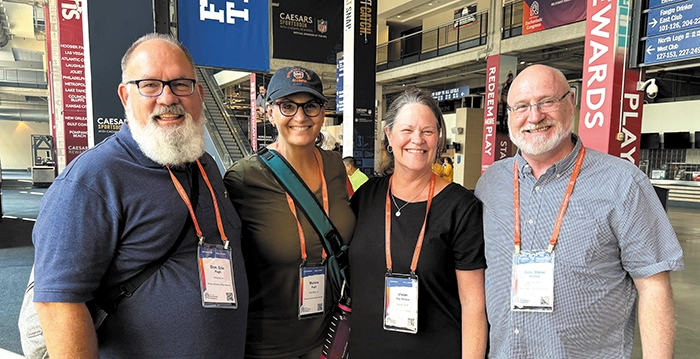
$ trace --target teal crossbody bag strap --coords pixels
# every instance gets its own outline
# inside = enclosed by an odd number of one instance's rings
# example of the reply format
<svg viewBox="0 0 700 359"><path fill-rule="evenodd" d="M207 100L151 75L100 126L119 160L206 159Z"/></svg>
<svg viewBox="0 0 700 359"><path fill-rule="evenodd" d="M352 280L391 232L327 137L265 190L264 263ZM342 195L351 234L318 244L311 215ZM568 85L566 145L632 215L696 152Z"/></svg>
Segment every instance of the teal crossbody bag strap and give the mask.
<svg viewBox="0 0 700 359"><path fill-rule="evenodd" d="M327 264L335 298L339 299L344 296L349 289L346 284L348 266L347 245L343 244L340 235L324 211L321 205L311 191L287 161L275 151L267 148L262 148L257 154L259 160L273 175L307 217L317 233L327 254ZM344 283L346 288L343 288Z"/></svg>

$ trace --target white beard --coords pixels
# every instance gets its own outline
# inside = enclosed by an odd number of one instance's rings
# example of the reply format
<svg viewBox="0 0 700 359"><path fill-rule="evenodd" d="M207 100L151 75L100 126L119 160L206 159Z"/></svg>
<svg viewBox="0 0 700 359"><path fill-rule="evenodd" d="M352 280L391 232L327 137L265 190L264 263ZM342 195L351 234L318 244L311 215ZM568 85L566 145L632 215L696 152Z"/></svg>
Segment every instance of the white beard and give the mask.
<svg viewBox="0 0 700 359"><path fill-rule="evenodd" d="M126 107L126 118L134 139L143 153L149 158L162 165L180 166L193 162L204 154L205 149L204 136L204 126L207 118L202 114L196 123L190 114L185 112L181 105L164 106L156 109L151 114L144 125L135 120L131 101L129 100ZM159 126L153 116L158 113L170 112L185 114L185 119L182 124L174 126Z"/></svg>
<svg viewBox="0 0 700 359"><path fill-rule="evenodd" d="M553 137L548 139L543 136L538 138L537 141L532 142L526 140L525 135L521 132L528 128L533 128L537 126L550 124L550 122L546 122L534 126L524 127L524 126L520 128L520 132L514 133L512 129L509 126L509 136L514 145L516 145L521 151L523 153L533 156L537 156L548 152L552 150L565 140L570 139L573 128L573 119L568 129L552 120L551 122L554 126L555 130Z"/></svg>

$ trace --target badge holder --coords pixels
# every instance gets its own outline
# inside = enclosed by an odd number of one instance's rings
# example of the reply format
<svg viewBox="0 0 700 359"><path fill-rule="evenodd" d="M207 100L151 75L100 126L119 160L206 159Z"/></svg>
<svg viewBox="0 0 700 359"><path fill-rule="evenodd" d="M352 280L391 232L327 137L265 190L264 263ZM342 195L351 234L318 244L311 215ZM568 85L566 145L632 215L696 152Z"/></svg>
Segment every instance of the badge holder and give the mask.
<svg viewBox="0 0 700 359"><path fill-rule="evenodd" d="M216 245L205 243L201 237L198 247L198 258L202 304L204 308L236 309L238 305L237 300L233 267L231 256L231 251L228 245L228 241L223 245Z"/></svg>
<svg viewBox="0 0 700 359"><path fill-rule="evenodd" d="M384 330L416 334L418 330L418 277L414 274L397 274L387 273L385 276L384 307L383 326Z"/></svg>
<svg viewBox="0 0 700 359"><path fill-rule="evenodd" d="M553 293L554 253L550 253L545 251L524 251L513 254L513 264L511 294L511 311L542 312L553 312Z"/></svg>
<svg viewBox="0 0 700 359"><path fill-rule="evenodd" d="M326 266L306 266L305 262L300 265L299 274L299 303L298 320L323 316L325 308L325 294L326 272Z"/></svg>

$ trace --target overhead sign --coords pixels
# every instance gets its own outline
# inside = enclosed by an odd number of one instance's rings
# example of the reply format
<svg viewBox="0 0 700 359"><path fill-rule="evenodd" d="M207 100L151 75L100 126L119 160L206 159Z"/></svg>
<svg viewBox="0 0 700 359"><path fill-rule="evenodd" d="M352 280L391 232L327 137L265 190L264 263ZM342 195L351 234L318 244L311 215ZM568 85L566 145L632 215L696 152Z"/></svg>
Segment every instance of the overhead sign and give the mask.
<svg viewBox="0 0 700 359"><path fill-rule="evenodd" d="M650 4L647 25L647 38L644 50L644 66L700 58L700 5L692 1L662 0L652 0Z"/></svg>
<svg viewBox="0 0 700 359"><path fill-rule="evenodd" d="M221 0L202 0L198 1L184 0L178 0L178 38L190 52L196 65L252 71L269 72L269 14L268 1L251 1L233 2Z"/></svg>
<svg viewBox="0 0 700 359"><path fill-rule="evenodd" d="M587 0L555 0L551 1L531 0L523 0L522 23L522 34L524 35L584 20L586 19L586 12Z"/></svg>
<svg viewBox="0 0 700 359"><path fill-rule="evenodd" d="M431 96L437 101L443 101L459 99L469 96L470 86L461 86L461 87L431 92Z"/></svg>
<svg viewBox="0 0 700 359"><path fill-rule="evenodd" d="M686 2L669 6L652 9L648 13L647 36L648 37L679 31L687 30L691 28L700 27L700 4L696 4L692 2Z"/></svg>
<svg viewBox="0 0 700 359"><path fill-rule="evenodd" d="M274 0L275 6L272 7L273 57L277 59L295 60L329 64L334 64L336 60L336 54L343 49L343 4L342 0L328 0L324 1L310 0ZM256 1L267 6L268 1Z"/></svg>
<svg viewBox="0 0 700 359"><path fill-rule="evenodd" d="M648 38L646 42L646 46L644 56L644 65L650 65L691 59L700 58L700 28L695 30L684 31L656 37Z"/></svg>
<svg viewBox="0 0 700 359"><path fill-rule="evenodd" d="M664 6L684 1L687 1L685 0L650 0L649 3L649 7L650 9L662 6Z"/></svg>

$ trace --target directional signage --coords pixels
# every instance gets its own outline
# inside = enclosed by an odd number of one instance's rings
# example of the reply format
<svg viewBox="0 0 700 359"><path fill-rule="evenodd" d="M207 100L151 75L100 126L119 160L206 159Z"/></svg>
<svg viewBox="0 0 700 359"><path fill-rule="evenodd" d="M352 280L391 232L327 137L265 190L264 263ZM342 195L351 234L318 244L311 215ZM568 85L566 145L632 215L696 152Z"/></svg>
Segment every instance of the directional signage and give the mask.
<svg viewBox="0 0 700 359"><path fill-rule="evenodd" d="M647 39L644 57L644 64L647 65L684 60L696 58L700 58L700 28L668 34L663 36L659 36Z"/></svg>
<svg viewBox="0 0 700 359"><path fill-rule="evenodd" d="M689 29L689 28L700 27L700 4L696 4L692 2L688 2L659 8L651 9L648 14L647 38L648 37Z"/></svg>
<svg viewBox="0 0 700 359"><path fill-rule="evenodd" d="M649 7L650 9L662 6L664 6L684 1L687 1L685 0L650 0L649 3Z"/></svg>
<svg viewBox="0 0 700 359"><path fill-rule="evenodd" d="M691 59L700 58L700 4L693 0L688 1L668 0L651 0L648 15L646 38L644 50L644 65L648 66L660 63L665 63Z"/></svg>
<svg viewBox="0 0 700 359"><path fill-rule="evenodd" d="M442 101L458 99L470 96L469 95L470 86L461 86L461 87L444 90L436 91L431 93L431 96L437 101Z"/></svg>

